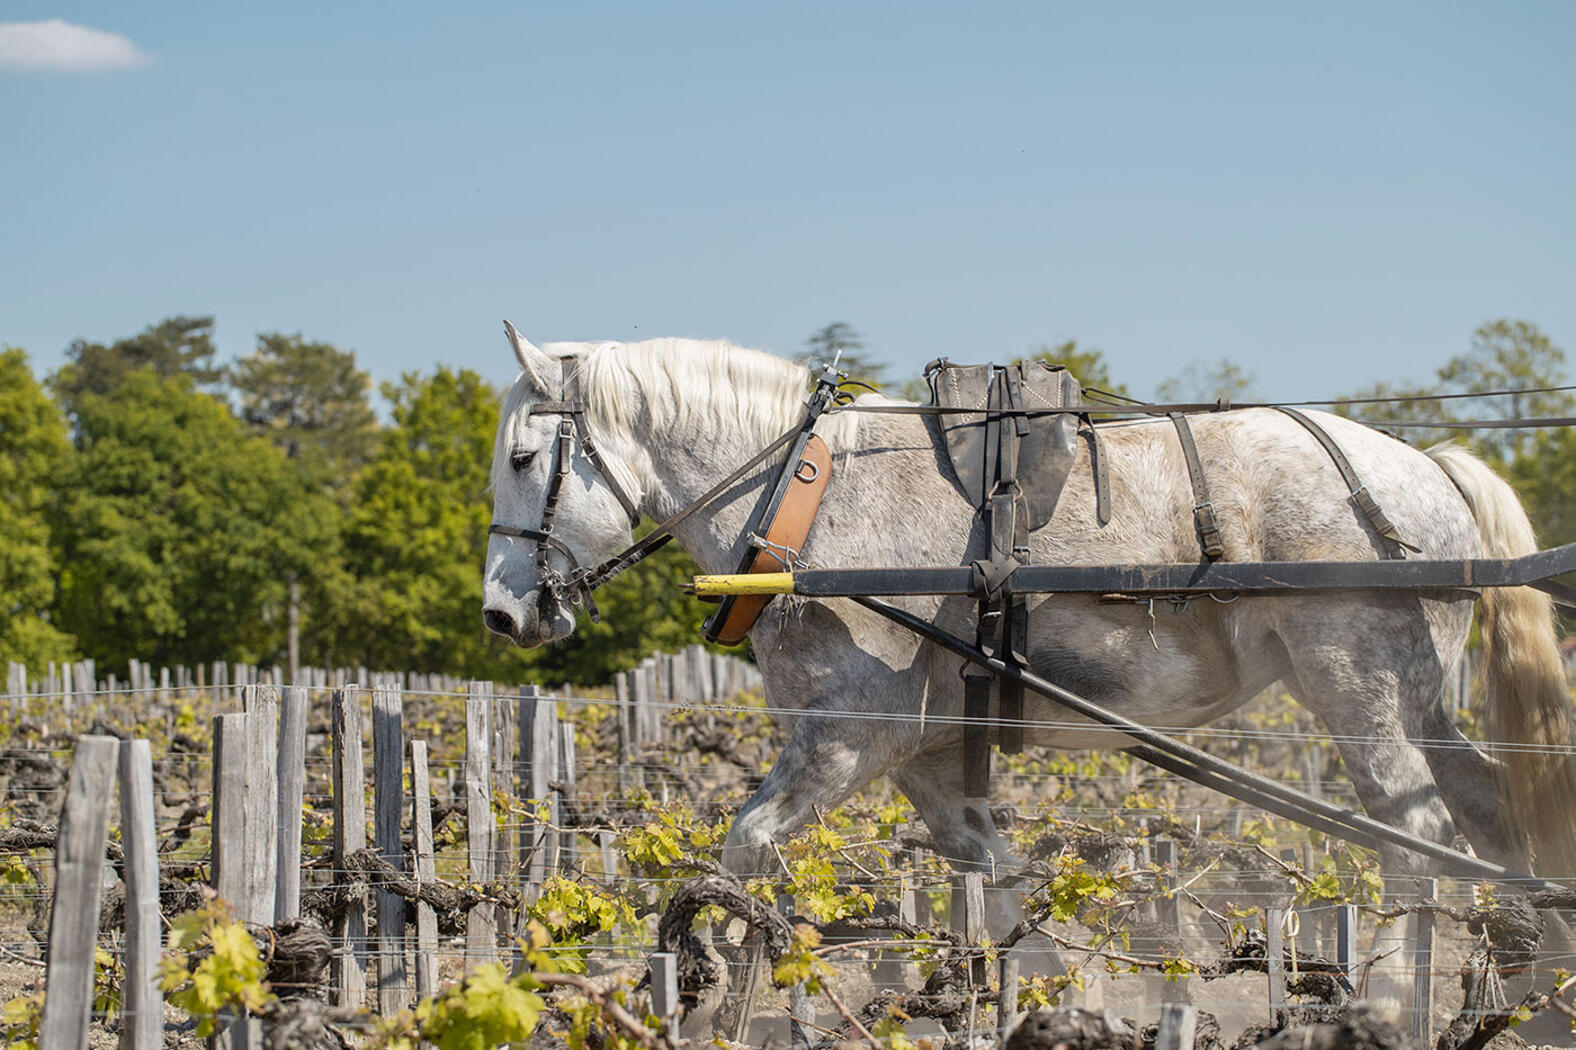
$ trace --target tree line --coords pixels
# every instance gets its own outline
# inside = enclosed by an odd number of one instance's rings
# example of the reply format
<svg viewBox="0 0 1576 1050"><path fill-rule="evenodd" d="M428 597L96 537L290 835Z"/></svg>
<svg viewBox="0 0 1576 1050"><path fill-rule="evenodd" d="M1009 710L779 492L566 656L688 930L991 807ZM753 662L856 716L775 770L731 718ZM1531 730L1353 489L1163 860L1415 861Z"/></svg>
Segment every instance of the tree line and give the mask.
<svg viewBox="0 0 1576 1050"><path fill-rule="evenodd" d="M264 664L393 668L499 679L600 682L655 649L675 649L693 640L705 610L678 591L693 564L671 546L599 592L602 623L582 622L573 640L525 653L484 632L477 593L489 519L488 475L501 393L473 371L440 366L380 386L387 421L378 419L370 377L346 350L296 334L262 333L251 353L228 365L216 361L212 318L180 316L112 343L73 342L60 369L39 381L22 349L0 348L0 656L31 665L90 656L110 670L135 659L169 665L230 661ZM1444 363L1430 380L1398 391L1420 399L1342 409L1380 424L1463 418L1475 411L1496 415L1572 415L1576 403L1565 390L1484 401L1422 397L1564 385L1564 354L1530 323L1498 320L1478 329L1467 352ZM1567 429L1486 433L1473 442L1517 483L1546 544L1576 539L1568 494L1576 490L1576 435ZM1170 397L1250 395L1251 373L1227 362L1192 366L1170 382ZM817 359L840 351L851 376L879 383L886 369L867 354L857 331L841 321L816 332L807 343ZM1087 386L1121 393L1125 388L1102 352L1065 342L1032 353L1068 365ZM913 377L889 388L923 400L923 384ZM1399 392L1377 386L1363 393L1381 397Z"/></svg>
<svg viewBox="0 0 1576 1050"><path fill-rule="evenodd" d="M263 333L250 354L225 367L217 362L210 317L172 317L112 344L74 341L61 368L40 383L21 349L0 349L0 652L30 665L89 656L110 670L135 659L169 665L232 661L262 664L391 668L499 679L598 682L657 648L675 649L692 641L702 615L676 586L693 571L683 554L666 550L598 595L605 617L563 645L527 653L513 649L481 627L478 595L490 510L488 476L501 393L473 371L442 366L380 386L388 421L378 419L370 377L347 351L297 335Z"/></svg>

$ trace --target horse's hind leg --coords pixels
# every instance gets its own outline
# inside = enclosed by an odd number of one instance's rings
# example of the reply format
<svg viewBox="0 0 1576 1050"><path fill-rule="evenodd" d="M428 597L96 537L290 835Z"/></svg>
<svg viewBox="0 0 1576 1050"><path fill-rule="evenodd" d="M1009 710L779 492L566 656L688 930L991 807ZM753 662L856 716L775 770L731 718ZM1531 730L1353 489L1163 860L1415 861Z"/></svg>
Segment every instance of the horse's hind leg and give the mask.
<svg viewBox="0 0 1576 1050"><path fill-rule="evenodd" d="M1319 717L1334 738L1362 806L1371 818L1435 843L1449 844L1456 827L1438 787L1426 744L1429 708L1437 708L1443 689L1443 668L1429 620L1417 600L1312 598L1286 607L1277 628L1294 670L1284 680L1295 698ZM1370 977L1369 995L1402 1001L1408 996L1409 974L1404 948L1413 926L1409 918L1376 935L1374 950L1386 956ZM1437 862L1404 848L1386 845L1379 850L1390 903L1416 892L1411 877L1438 874Z"/></svg>
<svg viewBox="0 0 1576 1050"><path fill-rule="evenodd" d="M1334 738L1360 801L1370 817L1435 843L1450 843L1456 828L1438 787L1428 755L1419 744L1425 729L1439 730L1424 717L1430 707L1436 708L1443 689L1443 671L1428 622L1416 600L1367 601L1312 598L1287 609L1277 627L1294 671L1284 679L1294 698L1319 717ZM1380 854L1387 874L1431 875L1435 863L1399 847L1385 847Z"/></svg>

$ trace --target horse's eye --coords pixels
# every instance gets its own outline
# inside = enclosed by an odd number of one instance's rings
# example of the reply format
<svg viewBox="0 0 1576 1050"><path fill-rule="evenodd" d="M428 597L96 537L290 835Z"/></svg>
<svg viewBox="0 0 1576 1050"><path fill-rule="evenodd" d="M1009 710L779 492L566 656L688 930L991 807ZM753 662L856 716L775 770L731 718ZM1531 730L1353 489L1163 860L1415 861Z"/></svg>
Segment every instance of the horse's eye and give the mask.
<svg viewBox="0 0 1576 1050"><path fill-rule="evenodd" d="M511 467L517 472L523 470L532 463L536 455L535 451L517 451L511 457Z"/></svg>

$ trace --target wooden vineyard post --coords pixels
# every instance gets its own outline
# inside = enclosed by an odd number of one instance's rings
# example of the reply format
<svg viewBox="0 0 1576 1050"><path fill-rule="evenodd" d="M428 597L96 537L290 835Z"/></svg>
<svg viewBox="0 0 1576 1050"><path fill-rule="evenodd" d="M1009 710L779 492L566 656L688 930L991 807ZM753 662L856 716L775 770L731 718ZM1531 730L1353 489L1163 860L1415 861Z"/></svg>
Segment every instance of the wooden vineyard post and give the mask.
<svg viewBox="0 0 1576 1050"><path fill-rule="evenodd" d="M536 805L524 847L530 851L522 858L528 875L527 893L533 900L546 878L556 870L560 839L553 829L558 823L559 807L556 793L550 786L557 772L558 738L556 700L536 687L528 686L523 689L518 713L520 753L524 765L521 776L522 791L527 799ZM544 806L547 811L546 825L539 821L536 816Z"/></svg>
<svg viewBox="0 0 1576 1050"><path fill-rule="evenodd" d="M972 949L977 949L981 945L985 932L985 914L983 873L975 871L966 873L954 879L952 900L953 912L952 925L954 930L964 935L965 943ZM970 981L976 989L984 989L987 980L985 956L981 951L973 953L970 968Z"/></svg>
<svg viewBox="0 0 1576 1050"><path fill-rule="evenodd" d="M277 765L278 803L277 883L274 904L274 919L276 923L296 918L300 915L300 894L302 819L304 805L306 732L308 695L306 687L292 685L284 689L280 713Z"/></svg>
<svg viewBox="0 0 1576 1050"><path fill-rule="evenodd" d="M620 800L628 800L632 789L631 764L631 735L630 702L627 675L620 673L614 677L616 742L617 748L617 789Z"/></svg>
<svg viewBox="0 0 1576 1050"><path fill-rule="evenodd" d="M120 741L113 737L83 736L76 741L55 851L56 880L50 910L45 979L49 994L45 998L39 1035L39 1050L76 1050L87 1047L94 995L95 951L109 817Z"/></svg>
<svg viewBox="0 0 1576 1050"><path fill-rule="evenodd" d="M559 835L559 865L566 872L574 872L578 865L578 840L569 819L571 810L575 804L577 787L576 774L576 747L573 722L559 719L556 724L557 736L556 770L561 789L555 792L554 823L562 829Z"/></svg>
<svg viewBox="0 0 1576 1050"><path fill-rule="evenodd" d="M414 871L419 886L436 880L427 742L413 740L410 745L413 815ZM415 976L417 998L429 998L437 992L437 960L438 938L436 916L431 904L418 900L416 907L417 920L416 931Z"/></svg>
<svg viewBox="0 0 1576 1050"><path fill-rule="evenodd" d="M808 1047L816 1041L810 1038L806 1025L814 1025L815 1013L813 1001L803 984L795 984L789 990L790 1043L793 1048ZM792 923L795 912L795 902L791 895L785 893L778 896L779 911Z"/></svg>
<svg viewBox="0 0 1576 1050"><path fill-rule="evenodd" d="M1336 963L1349 982L1361 998L1361 990L1358 985L1355 962L1357 909L1353 904L1339 904L1336 909Z"/></svg>
<svg viewBox="0 0 1576 1050"><path fill-rule="evenodd" d="M1432 976L1434 957L1435 912L1427 906L1436 904L1438 897L1438 878L1425 878L1420 880L1420 901L1425 907L1413 915L1415 921L1413 1006L1411 1031L1414 1037L1426 1045L1430 1043L1432 1002Z"/></svg>
<svg viewBox="0 0 1576 1050"><path fill-rule="evenodd" d="M671 1040L677 1041L678 981L676 954L669 952L657 952L650 957L650 967L652 1012L659 1020L663 1030Z"/></svg>
<svg viewBox="0 0 1576 1050"><path fill-rule="evenodd" d="M401 832L404 804L403 788L404 744L402 724L403 698L399 687L392 679L373 690L374 831L376 848L380 857L403 872L404 860ZM379 1007L386 1017L405 1006L407 980L405 966L405 899L392 891L380 890L376 893L378 950L377 982Z"/></svg>
<svg viewBox="0 0 1576 1050"><path fill-rule="evenodd" d="M359 687L350 685L332 692L331 721L333 760L333 868L336 880L348 877L349 856L366 847L365 791ZM338 1006L360 1008L365 996L365 956L367 936L364 899L351 900L344 911L335 921L333 935L340 949L335 953L332 968Z"/></svg>
<svg viewBox="0 0 1576 1050"><path fill-rule="evenodd" d="M1003 1040L1018 1023L1020 1017L1018 1003L1020 959L1013 951L1003 951L998 960L999 979L998 992L998 1026Z"/></svg>
<svg viewBox="0 0 1576 1050"><path fill-rule="evenodd" d="M223 714L214 717L213 805L211 829L211 863L214 888L219 898L229 904L237 920L265 927L273 922L274 890L276 792L273 780L273 736L262 723L273 713L270 706L255 711Z"/></svg>
<svg viewBox="0 0 1576 1050"><path fill-rule="evenodd" d="M521 688L516 714L517 747L516 751L517 775L522 800L528 811L518 843L518 869L526 875L523 896L525 902L534 901L546 876L545 850L547 833L536 816L546 789L547 772L539 769L537 750L537 710L544 702L542 690L537 685L526 685Z"/></svg>
<svg viewBox="0 0 1576 1050"><path fill-rule="evenodd" d="M515 814L522 796L518 784L518 696L498 696L494 685L493 711L491 724L492 736L493 790L495 798L505 800L498 810L509 814L496 829L493 843L495 872L501 874L507 867L510 858L516 855L520 819ZM511 926L509 910L500 904L497 917L499 930L508 930Z"/></svg>
<svg viewBox="0 0 1576 1050"><path fill-rule="evenodd" d="M1279 907L1266 908L1266 947L1268 978L1268 997L1271 1024L1276 1024L1286 1005L1286 994L1284 948L1284 924L1285 910Z"/></svg>
<svg viewBox="0 0 1576 1050"><path fill-rule="evenodd" d="M598 842L603 880L610 888L615 884L618 874L614 850L615 834L611 829L598 830L596 835Z"/></svg>
<svg viewBox="0 0 1576 1050"><path fill-rule="evenodd" d="M1161 1009L1154 1050L1194 1050L1198 1012L1193 1006L1179 1003L1166 1003Z"/></svg>
<svg viewBox="0 0 1576 1050"><path fill-rule="evenodd" d="M119 744L120 817L126 888L124 925L125 975L122 984L122 1050L161 1050L163 1043L163 997L157 982L162 943L157 844L150 744L145 740L128 740Z"/></svg>
<svg viewBox="0 0 1576 1050"><path fill-rule="evenodd" d="M252 685L241 690L242 706L247 715L245 743L246 753L243 804L246 842L244 881L246 888L245 904L234 900L238 916L255 925L267 926L273 923L278 869L278 792L277 769L278 741L278 694L274 687Z"/></svg>
<svg viewBox="0 0 1576 1050"><path fill-rule="evenodd" d="M466 710L466 744L464 781L467 815L467 838L471 881L485 885L495 878L495 822L492 810L491 743L492 684L472 680L468 687ZM466 922L466 968L497 960L496 905L482 902L470 908Z"/></svg>
<svg viewBox="0 0 1576 1050"><path fill-rule="evenodd" d="M1160 872L1161 886L1166 893L1157 903L1157 919L1166 931L1167 948L1185 955L1182 932L1180 899L1177 894L1177 853L1175 839L1161 838L1154 841L1154 858ZM1186 980L1161 978L1161 1003L1190 1003L1192 999L1190 986Z"/></svg>

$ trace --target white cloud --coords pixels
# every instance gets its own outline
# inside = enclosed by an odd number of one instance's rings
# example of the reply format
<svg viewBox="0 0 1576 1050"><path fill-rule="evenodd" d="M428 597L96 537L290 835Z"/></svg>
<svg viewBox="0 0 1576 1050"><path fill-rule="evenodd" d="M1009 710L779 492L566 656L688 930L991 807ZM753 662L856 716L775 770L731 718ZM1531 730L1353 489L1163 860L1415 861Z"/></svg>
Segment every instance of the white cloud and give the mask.
<svg viewBox="0 0 1576 1050"><path fill-rule="evenodd" d="M147 64L152 60L123 35L68 23L59 19L37 22L0 22L0 71L21 72L99 72L133 69Z"/></svg>

